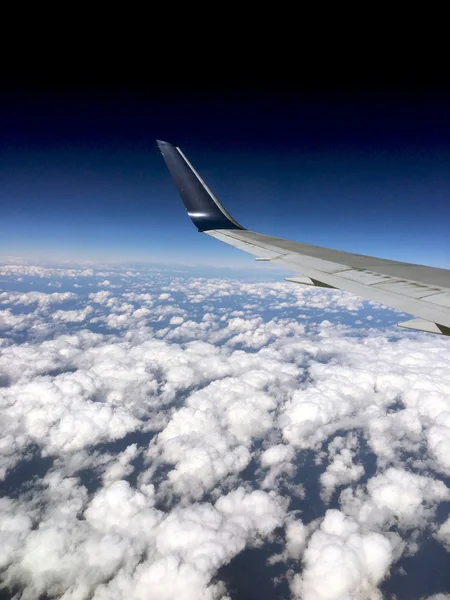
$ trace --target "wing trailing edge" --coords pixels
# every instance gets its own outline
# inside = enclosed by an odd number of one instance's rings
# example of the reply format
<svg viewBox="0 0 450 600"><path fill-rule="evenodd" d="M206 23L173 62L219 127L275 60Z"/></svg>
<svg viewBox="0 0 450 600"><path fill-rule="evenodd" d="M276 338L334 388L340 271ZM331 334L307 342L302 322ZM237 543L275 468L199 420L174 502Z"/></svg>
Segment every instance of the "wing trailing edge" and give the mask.
<svg viewBox="0 0 450 600"><path fill-rule="evenodd" d="M430 321L427 321L423 319L418 318L396 324L400 327L413 330L418 331L437 334L443 335L450 336L450 328Z"/></svg>

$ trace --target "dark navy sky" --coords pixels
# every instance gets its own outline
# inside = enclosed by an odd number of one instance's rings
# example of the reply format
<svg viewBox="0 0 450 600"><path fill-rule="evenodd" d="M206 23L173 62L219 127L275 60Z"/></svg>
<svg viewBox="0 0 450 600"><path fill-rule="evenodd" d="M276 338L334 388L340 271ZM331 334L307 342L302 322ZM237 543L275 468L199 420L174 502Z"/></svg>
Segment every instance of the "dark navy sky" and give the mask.
<svg viewBox="0 0 450 600"><path fill-rule="evenodd" d="M450 267L450 249L447 233L450 216L450 95L444 92L331 90L279 92L271 88L238 92L200 91L195 94L182 90L128 89L118 86L107 89L35 89L31 87L2 92L0 100L0 199L2 219L0 227L0 253L36 257L163 261L251 265L252 258L198 234L188 219L154 141L158 138L178 144L229 211L247 228L315 244L414 262Z"/></svg>

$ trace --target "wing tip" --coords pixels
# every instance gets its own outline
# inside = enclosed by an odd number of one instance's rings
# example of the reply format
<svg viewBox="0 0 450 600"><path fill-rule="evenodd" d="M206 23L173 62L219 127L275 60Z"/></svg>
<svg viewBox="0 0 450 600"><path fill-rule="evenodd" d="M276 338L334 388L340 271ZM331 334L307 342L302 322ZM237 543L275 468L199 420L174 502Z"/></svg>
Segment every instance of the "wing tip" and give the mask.
<svg viewBox="0 0 450 600"><path fill-rule="evenodd" d="M164 149L169 148L176 148L176 146L175 146L169 142L162 140L156 140L156 144L162 153Z"/></svg>
<svg viewBox="0 0 450 600"><path fill-rule="evenodd" d="M183 153L180 148L168 142L161 140L155 140L158 146L175 183L189 216L199 231L205 231L217 229L244 229L228 212L214 195Z"/></svg>

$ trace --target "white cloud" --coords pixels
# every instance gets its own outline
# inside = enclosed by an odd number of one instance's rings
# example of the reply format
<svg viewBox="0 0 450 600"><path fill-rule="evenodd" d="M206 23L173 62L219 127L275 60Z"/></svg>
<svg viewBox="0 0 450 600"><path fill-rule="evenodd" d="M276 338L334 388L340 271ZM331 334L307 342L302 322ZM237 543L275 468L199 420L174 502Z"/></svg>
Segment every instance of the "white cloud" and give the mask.
<svg viewBox="0 0 450 600"><path fill-rule="evenodd" d="M107 303L111 297L111 292L109 291L104 290L99 292L89 294L89 299L95 303L102 304L107 304Z"/></svg>
<svg viewBox="0 0 450 600"><path fill-rule="evenodd" d="M271 447L264 451L260 458L262 466L267 468L268 467L275 466L288 461L292 460L294 454L293 447L279 444Z"/></svg>
<svg viewBox="0 0 450 600"><path fill-rule="evenodd" d="M290 521L286 526L286 550L289 557L295 559L299 559L301 556L305 547L307 538L307 528L300 520Z"/></svg>
<svg viewBox="0 0 450 600"><path fill-rule="evenodd" d="M77 372L58 375L52 381L48 378L44 377L23 385L14 385L6 389L3 395L4 399L3 410L5 433L16 436L16 443L25 446L28 441L40 444L46 453L55 453L78 450L100 441L120 439L128 432L137 428L139 423L127 409L109 404L93 401L92 397L98 390L98 385L90 373Z"/></svg>
<svg viewBox="0 0 450 600"><path fill-rule="evenodd" d="M440 527L437 532L436 537L445 547L450 553L450 516Z"/></svg>
<svg viewBox="0 0 450 600"><path fill-rule="evenodd" d="M64 323L76 323L85 321L88 317L93 311L92 307L88 306L81 310L63 310L55 311L52 315L52 320Z"/></svg>
<svg viewBox="0 0 450 600"><path fill-rule="evenodd" d="M311 537L303 556L304 568L302 575L294 575L291 587L294 597L306 600L334 600L368 598L381 598L381 594L377 591L376 587L386 575L393 557L392 547L388 539L377 533L360 533L357 524L337 510L328 510L320 527Z"/></svg>
<svg viewBox="0 0 450 600"><path fill-rule="evenodd" d="M116 458L105 470L103 474L103 482L107 485L119 480L132 473L134 469L129 463L138 456L139 452L136 444L132 444L126 448L123 452L119 453Z"/></svg>
<svg viewBox="0 0 450 600"><path fill-rule="evenodd" d="M172 298L170 294L168 293L162 293L158 296L158 300L162 301L166 300L170 301Z"/></svg>
<svg viewBox="0 0 450 600"><path fill-rule="evenodd" d="M364 473L364 467L360 464L355 464L354 459L358 449L358 442L354 433L350 433L345 438L338 436L328 445L328 456L332 459L325 471L320 477L320 481L323 489L323 497L327 500L329 500L335 488L339 486L351 483L358 480Z"/></svg>
<svg viewBox="0 0 450 600"><path fill-rule="evenodd" d="M153 303L153 297L150 293L146 293L128 292L130 293L126 293L122 294L122 296L131 302L139 302L144 304L149 305Z"/></svg>
<svg viewBox="0 0 450 600"><path fill-rule="evenodd" d="M31 518L22 507L10 498L5 497L0 499L0 536L1 540L0 549L0 570L6 567L10 564L16 562L19 552L30 533L33 523Z"/></svg>
<svg viewBox="0 0 450 600"><path fill-rule="evenodd" d="M253 544L282 524L285 514L285 505L276 495L258 491L248 493L240 488L219 499L215 504L196 504L183 508L179 507L166 514L153 507L153 486L146 486L139 491L133 490L125 481L118 481L101 489L89 503L83 490L78 491L74 479L62 480L48 479L47 497L54 493L51 510L44 517L38 529L30 532L30 520L16 515L15 521L6 523L9 531L14 532L15 547L9 551L16 558L6 571L6 580L11 584L28 583L28 596L35 597L45 592L56 595L66 594L78 598L106 598L110 597L136 599L149 597L194 599L223 597L224 584L211 584L211 580L219 567L226 563L249 544ZM85 507L83 520L76 517Z"/></svg>
<svg viewBox="0 0 450 600"><path fill-rule="evenodd" d="M175 413L166 427L158 436L161 459L175 466L168 474L168 480L177 494L199 498L207 491L211 490L228 475L239 473L247 466L251 458L249 447L253 436L260 436L270 427L271 423L267 410L273 406L270 399L249 386L242 387L242 381L238 386L231 378L214 383L191 396L186 405Z"/></svg>
<svg viewBox="0 0 450 600"><path fill-rule="evenodd" d="M95 274L93 269L54 268L50 268L41 266L27 265L22 265L18 264L16 265L0 265L0 275L15 277L32 276L41 278L58 277L91 277Z"/></svg>
<svg viewBox="0 0 450 600"><path fill-rule="evenodd" d="M170 319L170 325L179 325L183 323L184 322L184 318L183 317L179 317L175 316Z"/></svg>
<svg viewBox="0 0 450 600"><path fill-rule="evenodd" d="M389 468L385 472L370 479L367 484L367 494L363 494L360 489L354 494L350 488L343 492L342 499L344 510L355 518L359 523L371 526L389 526L395 523L401 528L410 528L419 529L432 519L437 506L440 502L450 499L450 491L443 482L427 477L415 474L399 468Z"/></svg>
<svg viewBox="0 0 450 600"><path fill-rule="evenodd" d="M260 458L261 466L268 470L261 485L262 488L267 489L276 489L276 483L278 478L283 474L293 477L295 470L293 463L295 452L292 446L282 444L278 444L270 447L263 452Z"/></svg>
<svg viewBox="0 0 450 600"><path fill-rule="evenodd" d="M28 326L30 320L27 315L19 314L13 314L11 310L8 309L4 310L0 310L0 330L22 329Z"/></svg>
<svg viewBox="0 0 450 600"><path fill-rule="evenodd" d="M24 293L16 292L6 292L0 293L0 303L4 304L30 306L31 305L36 304L41 308L46 308L51 305L58 304L77 298L77 295L71 292L42 293L42 292L33 291Z"/></svg>

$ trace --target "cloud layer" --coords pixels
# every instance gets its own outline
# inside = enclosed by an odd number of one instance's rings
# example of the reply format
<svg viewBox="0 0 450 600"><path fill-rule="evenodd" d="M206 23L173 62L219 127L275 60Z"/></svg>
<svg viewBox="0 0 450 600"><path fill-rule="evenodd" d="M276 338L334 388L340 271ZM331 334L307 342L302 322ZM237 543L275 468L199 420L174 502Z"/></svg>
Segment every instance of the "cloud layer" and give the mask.
<svg viewBox="0 0 450 600"><path fill-rule="evenodd" d="M221 569L250 548L265 548L270 563L284 565L277 580L289 596L306 600L382 598L382 587L402 557L418 554L422 540L429 537L446 549L450 548L448 513L442 510L450 500L450 348L443 338L394 331L391 326L399 315L333 290L307 290L293 284L198 278L189 274L140 269L67 269L12 265L0 267L11 289L0 294L0 321L4 335L0 347L0 473L3 483L0 529L0 567L4 584L24 600L36 599L43 595L68 599L145 598L214 599L232 597L229 582L220 577Z"/></svg>

